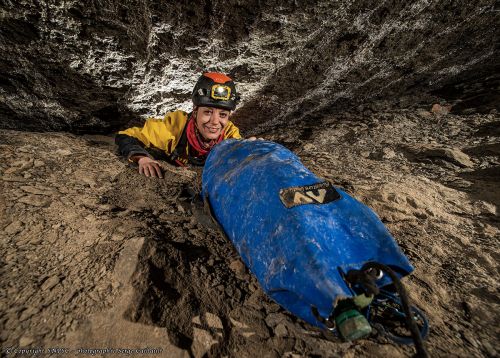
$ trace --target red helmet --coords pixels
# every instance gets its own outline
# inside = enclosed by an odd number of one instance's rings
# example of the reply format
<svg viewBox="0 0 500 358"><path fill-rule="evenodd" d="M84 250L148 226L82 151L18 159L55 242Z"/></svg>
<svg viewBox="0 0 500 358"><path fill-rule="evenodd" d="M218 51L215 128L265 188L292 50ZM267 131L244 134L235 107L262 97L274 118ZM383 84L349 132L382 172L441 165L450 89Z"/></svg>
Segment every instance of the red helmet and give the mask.
<svg viewBox="0 0 500 358"><path fill-rule="evenodd" d="M198 80L193 90L192 96L193 104L196 106L214 107L229 110L234 110L239 99L239 97L236 92L235 84L231 78L224 74L216 72L206 72Z"/></svg>

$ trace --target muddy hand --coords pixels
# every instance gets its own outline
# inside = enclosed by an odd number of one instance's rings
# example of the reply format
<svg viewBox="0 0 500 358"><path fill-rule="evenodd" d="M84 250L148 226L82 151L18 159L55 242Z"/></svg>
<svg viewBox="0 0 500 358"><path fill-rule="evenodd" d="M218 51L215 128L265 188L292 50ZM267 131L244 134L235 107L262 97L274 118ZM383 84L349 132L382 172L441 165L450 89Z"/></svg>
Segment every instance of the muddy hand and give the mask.
<svg viewBox="0 0 500 358"><path fill-rule="evenodd" d="M148 177L154 177L163 178L162 170L161 169L160 164L156 161L148 157L143 157L138 160L139 169L139 173L144 175Z"/></svg>

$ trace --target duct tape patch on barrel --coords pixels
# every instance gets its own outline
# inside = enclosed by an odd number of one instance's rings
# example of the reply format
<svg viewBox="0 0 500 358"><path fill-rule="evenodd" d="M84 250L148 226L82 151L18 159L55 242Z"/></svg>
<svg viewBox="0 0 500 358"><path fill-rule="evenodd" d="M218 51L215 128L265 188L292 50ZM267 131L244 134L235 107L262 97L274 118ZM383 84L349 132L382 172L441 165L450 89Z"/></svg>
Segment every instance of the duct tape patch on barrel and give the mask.
<svg viewBox="0 0 500 358"><path fill-rule="evenodd" d="M281 201L286 208L290 208L301 205L310 204L326 204L341 198L340 194L337 191L329 182L323 182L315 184L304 186L281 189L279 193Z"/></svg>

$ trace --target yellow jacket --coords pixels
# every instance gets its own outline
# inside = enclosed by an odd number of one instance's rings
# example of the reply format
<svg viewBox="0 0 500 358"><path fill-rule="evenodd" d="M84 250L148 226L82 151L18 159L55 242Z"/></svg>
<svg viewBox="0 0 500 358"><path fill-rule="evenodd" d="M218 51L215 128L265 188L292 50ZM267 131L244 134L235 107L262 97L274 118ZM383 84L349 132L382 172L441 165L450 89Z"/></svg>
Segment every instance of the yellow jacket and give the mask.
<svg viewBox="0 0 500 358"><path fill-rule="evenodd" d="M124 135L138 139L146 148L158 149L167 154L172 154L178 143L182 134L184 128L188 120L188 113L178 110L179 111L170 112L165 115L163 119L157 119L153 118L147 119L143 127L134 127L118 132L117 138ZM232 138L241 139L239 129L229 120L224 131L224 139ZM122 154L130 157L138 152L124 150L120 150ZM188 144L185 153L187 159L188 149Z"/></svg>

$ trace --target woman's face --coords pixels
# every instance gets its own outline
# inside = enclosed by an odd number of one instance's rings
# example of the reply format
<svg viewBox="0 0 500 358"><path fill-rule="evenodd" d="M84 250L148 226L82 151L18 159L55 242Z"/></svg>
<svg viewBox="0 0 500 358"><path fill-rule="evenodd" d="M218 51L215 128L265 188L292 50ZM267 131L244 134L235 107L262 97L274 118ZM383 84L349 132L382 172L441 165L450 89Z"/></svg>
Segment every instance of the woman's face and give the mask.
<svg viewBox="0 0 500 358"><path fill-rule="evenodd" d="M216 108L210 107L198 107L196 114L196 125L198 130L204 139L211 140L218 139L228 122L230 114L230 111L223 109Z"/></svg>

